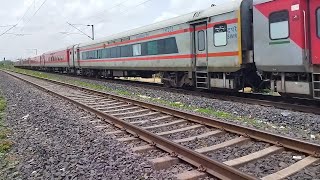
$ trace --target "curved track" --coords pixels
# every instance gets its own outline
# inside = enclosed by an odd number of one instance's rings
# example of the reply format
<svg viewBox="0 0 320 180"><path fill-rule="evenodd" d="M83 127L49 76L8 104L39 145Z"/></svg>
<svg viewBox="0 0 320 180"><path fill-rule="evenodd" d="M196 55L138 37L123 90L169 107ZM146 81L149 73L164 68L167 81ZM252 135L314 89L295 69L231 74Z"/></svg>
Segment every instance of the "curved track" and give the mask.
<svg viewBox="0 0 320 180"><path fill-rule="evenodd" d="M319 162L320 150L320 145L302 141L234 124L180 111L165 107L143 102L110 94L52 80L35 78L25 75L10 72L6 72L9 74L57 96L67 100L92 113L109 123L121 129L117 131L111 132L109 134L120 134L128 131L132 136L124 138L118 139L120 141L132 141L136 139L141 139L151 144L143 147L138 147L135 149L151 149L156 147L171 154L171 157L164 157L164 159L173 161L179 159L191 164L200 170L221 179L278 179L282 179L288 177L301 171L305 168ZM285 167L273 167L265 174L259 174L255 176L242 168L255 161L263 159L267 161L275 155L281 153L291 153L298 154L301 159L293 162ZM253 152L247 152L231 159L225 161L213 160L212 153L223 150L226 148L235 148L248 143L252 146L261 147ZM200 140L206 144L191 146L191 144Z"/></svg>

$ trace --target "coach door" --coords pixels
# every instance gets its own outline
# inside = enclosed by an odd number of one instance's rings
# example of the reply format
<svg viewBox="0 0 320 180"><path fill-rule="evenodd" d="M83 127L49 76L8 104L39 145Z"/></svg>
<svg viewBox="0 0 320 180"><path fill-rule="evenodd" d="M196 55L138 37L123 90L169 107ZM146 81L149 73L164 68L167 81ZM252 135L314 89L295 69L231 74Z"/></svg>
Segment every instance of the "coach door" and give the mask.
<svg viewBox="0 0 320 180"><path fill-rule="evenodd" d="M311 56L312 64L320 64L320 1L318 0L311 0L309 1L310 3L310 17L311 43Z"/></svg>
<svg viewBox="0 0 320 180"><path fill-rule="evenodd" d="M72 68L74 67L74 60L73 51L73 47L69 48L71 49L68 49L68 57L69 67Z"/></svg>
<svg viewBox="0 0 320 180"><path fill-rule="evenodd" d="M310 19L310 32L311 56L311 61L313 65L319 66L320 64L320 1L318 0L311 0L309 1L309 5L310 13L309 11ZM315 99L320 99L320 72L315 72L315 70L312 76L313 91L313 95Z"/></svg>
<svg viewBox="0 0 320 180"><path fill-rule="evenodd" d="M67 49L67 57L68 67L70 68L72 65L70 62L70 60L72 60L70 56L71 49ZM71 64L71 66L69 65Z"/></svg>
<svg viewBox="0 0 320 180"><path fill-rule="evenodd" d="M40 67L44 66L43 65L43 56L40 56Z"/></svg>
<svg viewBox="0 0 320 180"><path fill-rule="evenodd" d="M74 59L76 59L78 67L80 68L80 51L79 47L73 49L75 49L75 54Z"/></svg>
<svg viewBox="0 0 320 180"><path fill-rule="evenodd" d="M46 65L46 58L44 54L42 57L42 63L43 61L42 66L45 67Z"/></svg>
<svg viewBox="0 0 320 180"><path fill-rule="evenodd" d="M209 81L208 66L207 47L207 23L203 23L195 25L194 26L195 32L194 30L195 36L194 44L195 50L195 74L196 84L197 88L206 89L210 88L209 87Z"/></svg>

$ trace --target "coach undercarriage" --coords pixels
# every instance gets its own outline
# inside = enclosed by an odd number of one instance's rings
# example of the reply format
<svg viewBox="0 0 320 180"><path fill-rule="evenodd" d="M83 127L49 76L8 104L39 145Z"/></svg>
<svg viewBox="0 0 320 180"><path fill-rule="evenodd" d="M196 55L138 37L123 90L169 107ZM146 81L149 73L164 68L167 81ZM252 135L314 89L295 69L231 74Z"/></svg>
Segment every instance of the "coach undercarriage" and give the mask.
<svg viewBox="0 0 320 180"><path fill-rule="evenodd" d="M311 98L320 99L320 73L298 73L294 72L290 73L260 72L252 65L248 65L238 71L234 72L209 72L207 76L209 78L204 78L208 83L208 88L196 88L196 72L186 72L160 71L116 70L80 68L51 67L49 68L39 67L23 67L27 69L49 72L67 74L97 78L112 79L119 77L131 77L152 78L157 77L161 78L161 82L167 87L200 89L215 90L222 90L232 92L244 91L245 88L251 88L253 92L276 92L286 96Z"/></svg>
<svg viewBox="0 0 320 180"><path fill-rule="evenodd" d="M310 73L302 72L304 73L299 73L291 72L293 73L283 72L279 72L275 73L269 72L265 72L264 75L269 82L269 87L272 92L278 92L281 94L285 94L290 95L290 94L301 97L312 97L318 99L320 98L320 73Z"/></svg>
<svg viewBox="0 0 320 180"><path fill-rule="evenodd" d="M265 81L262 76L257 70L253 64L248 64L241 69L235 72L208 72L204 71L184 72L161 72L162 81L166 87L172 87L180 88L187 87L193 87L199 89L212 89L216 88L234 90L240 90L246 87L251 87L254 91L258 91L267 87L268 81Z"/></svg>

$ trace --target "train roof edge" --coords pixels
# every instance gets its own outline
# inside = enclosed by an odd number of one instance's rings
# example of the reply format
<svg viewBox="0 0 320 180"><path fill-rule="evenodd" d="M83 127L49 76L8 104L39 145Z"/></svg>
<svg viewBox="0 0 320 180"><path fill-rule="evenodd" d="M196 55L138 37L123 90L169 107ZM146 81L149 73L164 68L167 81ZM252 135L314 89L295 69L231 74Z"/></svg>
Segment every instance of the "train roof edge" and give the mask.
<svg viewBox="0 0 320 180"><path fill-rule="evenodd" d="M104 42L109 41L116 40L121 38L140 34L140 33L153 31L162 28L171 26L185 23L195 21L201 19L207 18L211 16L222 14L228 12L234 11L239 9L241 4L243 0L234 0L234 1L220 5L214 6L203 10L191 12L191 13L186 14L173 18L158 22L148 25L137 28L132 30L126 31L112 35L108 36L108 37L88 42L79 44L80 47L84 47L89 46L96 44L100 44ZM194 14L197 12L201 12L199 16L195 17Z"/></svg>

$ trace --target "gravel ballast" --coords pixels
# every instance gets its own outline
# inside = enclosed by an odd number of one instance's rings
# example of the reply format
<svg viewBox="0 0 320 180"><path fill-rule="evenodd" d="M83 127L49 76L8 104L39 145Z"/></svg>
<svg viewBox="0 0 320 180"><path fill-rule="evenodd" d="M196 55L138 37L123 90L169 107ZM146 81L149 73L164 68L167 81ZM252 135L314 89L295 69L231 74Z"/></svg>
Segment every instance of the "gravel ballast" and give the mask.
<svg viewBox="0 0 320 180"><path fill-rule="evenodd" d="M281 154L273 155L271 159L260 159L259 161L252 163L250 163L242 167L241 170L247 172L256 176L262 177L268 174L273 173L290 165L291 164L296 162L297 161L292 161L292 157L300 154L289 154L291 153L287 154L283 153ZM212 158L217 159L220 161L230 160L230 156L232 160L233 159L250 153L246 151L249 151L254 152L259 150L261 149L263 145L261 147L259 146L251 148L251 146L244 146L239 149L240 152L243 151L243 154L236 155L232 148L228 153L224 152L228 149L223 149L221 150L222 154L218 152L214 154ZM203 147L207 147L218 143L218 144L234 137L225 136L222 138L204 138L207 140L200 143L196 142L192 143L188 143L186 146L190 147L191 149L195 149ZM139 176L129 177L135 179L139 179L149 177L157 178L150 174L154 173L148 164L146 168L152 172L142 175L144 176ZM163 131L168 130L175 129L177 129L173 127L186 126L183 124L180 125L163 128L162 129ZM86 116L86 113L77 110L76 114L80 115L80 120L82 116ZM127 150L130 155L135 156L131 152L128 147L124 148L120 150ZM126 168L134 166L126 161L124 162L131 165L126 166L120 165L120 167ZM89 154L92 155L92 154L96 154L95 148L92 149L94 150L89 150ZM27 120L27 119L32 116L29 113L28 115L23 117L22 120ZM94 171L93 176L89 177L92 178L100 178L100 175L99 177L95 177L96 173ZM201 128L194 130L198 133L204 128ZM164 156L165 154L160 153L159 155L155 154L152 155L156 155L156 157L160 156ZM55 129L60 129L64 130L69 128L66 127L63 128L59 127ZM32 164L34 160L35 159L31 159L31 161L27 161L27 163ZM59 166L60 170L65 171L66 168ZM184 135L181 137L182 134L177 135L178 139L182 138ZM166 173L170 175L164 178L165 179L169 178L169 176L173 174L170 173ZM111 160L115 161L117 158L112 157ZM55 176L57 177L49 177L52 178L62 178L59 176ZM32 174L37 173L37 171L32 171ZM33 104L37 104L36 103L31 100L32 105ZM62 105L57 103L61 109ZM119 137L125 136L124 137L128 135L124 134ZM65 143L65 138L61 143ZM305 177L305 176L301 174L303 176L298 176L299 178L301 177ZM93 126L94 130L98 128ZM123 179L123 177L115 177L118 178ZM139 119L140 120L144 119L145 121L144 117ZM83 147L87 147L87 149L90 149L86 146L81 146ZM211 156L211 153L207 154L207 155ZM235 157L231 157L234 153ZM90 168L90 172L92 172L92 168ZM143 98L148 100L150 98ZM289 114L285 115L281 114L284 116L289 116L287 115ZM48 107L52 109L52 106ZM192 111L192 108L188 110ZM72 112L73 115L76 112ZM38 131L38 128L36 128L36 131ZM55 134L59 135L61 134L57 133ZM143 154L142 157L146 157ZM116 171L118 171L118 168L116 168ZM84 174L88 175L88 172ZM116 179L113 176L112 179ZM49 143L52 144L51 140ZM89 148L91 149L92 144ZM41 159L44 161L45 158ZM74 141L76 140L72 139L74 143ZM140 171L144 173L146 172L142 171ZM127 175L127 173L125 177L129 176ZM62 108L62 109L66 109L67 108ZM227 155L228 156L223 156L223 155ZM117 138L119 138L118 136L117 134ZM132 175L130 172L128 173ZM122 161L118 162L121 163ZM263 165L260 164L263 163ZM34 178L34 176L31 177ZM273 128L276 129L278 128ZM114 137L116 136L111 136ZM144 163L147 164L149 163ZM90 176L86 177L87 178Z"/></svg>
<svg viewBox="0 0 320 180"><path fill-rule="evenodd" d="M156 90L142 85L123 82L114 83L109 81L105 82L97 80L84 79L80 77L76 77L54 74L49 75L59 77L60 80L65 80L70 81L74 80L105 86L114 91L129 92L131 97L149 102L158 103L151 99L159 99L168 102L176 102L188 106L199 108L209 108L218 111L229 113L235 116L244 117L255 120L255 124L259 124L255 127L278 134L280 134L320 144L320 115L290 111L276 108L228 101L224 101L216 99L211 99L194 95L189 95L158 89ZM228 118L220 117L216 117L209 115L203 114L201 115L209 116L223 120L237 123L243 125L253 127L253 125L247 122L232 120ZM192 110L186 110L194 113L198 113L195 108ZM176 107L174 108L178 109L180 108Z"/></svg>
<svg viewBox="0 0 320 180"><path fill-rule="evenodd" d="M129 147L124 144L117 141L111 136L106 135L104 130L97 128L94 123L90 123L85 112L80 111L77 107L67 102L49 95L29 85L0 72L0 87L8 102L7 115L6 120L13 133L10 139L15 143L8 155L12 161L17 162L16 168L7 168L1 176L5 179L108 179L169 179L174 177L174 173L167 171L154 171L151 167L146 158L132 153Z"/></svg>

